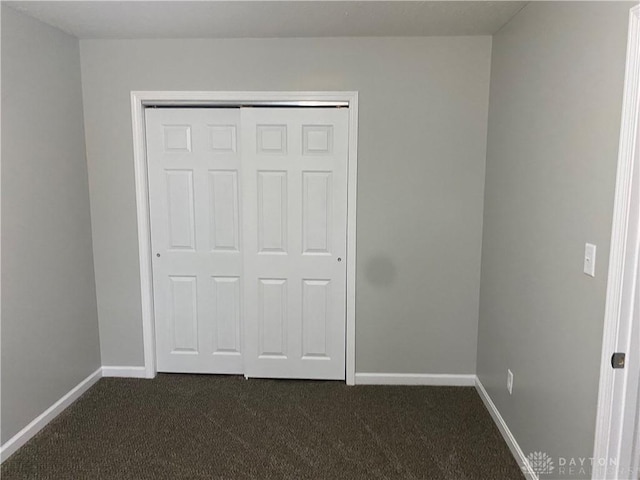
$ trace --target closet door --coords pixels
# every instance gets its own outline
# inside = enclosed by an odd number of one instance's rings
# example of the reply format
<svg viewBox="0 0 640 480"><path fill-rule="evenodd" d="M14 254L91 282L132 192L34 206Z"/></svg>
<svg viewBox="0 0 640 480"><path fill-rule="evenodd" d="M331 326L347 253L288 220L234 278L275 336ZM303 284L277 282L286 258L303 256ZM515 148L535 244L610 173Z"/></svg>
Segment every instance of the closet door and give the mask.
<svg viewBox="0 0 640 480"><path fill-rule="evenodd" d="M244 232L244 372L249 377L301 378L314 379L345 379L347 174L348 140L348 110L333 108L242 108L241 113L241 126Z"/></svg>
<svg viewBox="0 0 640 480"><path fill-rule="evenodd" d="M224 373L243 373L241 340L242 298L242 236L239 127L240 109L196 108L155 108L146 110L147 152L151 227L157 368L159 372Z"/></svg>

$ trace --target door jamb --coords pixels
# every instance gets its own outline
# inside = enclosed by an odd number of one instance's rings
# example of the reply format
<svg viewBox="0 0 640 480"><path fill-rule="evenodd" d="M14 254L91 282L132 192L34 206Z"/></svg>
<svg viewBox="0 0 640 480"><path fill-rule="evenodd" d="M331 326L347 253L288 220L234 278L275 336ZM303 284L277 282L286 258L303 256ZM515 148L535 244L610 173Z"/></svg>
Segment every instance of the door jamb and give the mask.
<svg viewBox="0 0 640 480"><path fill-rule="evenodd" d="M137 218L141 293L145 378L154 378L157 374L155 345L151 242L144 111L145 107L160 106L241 106L247 105L313 107L324 106L347 106L349 110L347 217L346 294L346 350L345 354L346 380L347 385L355 385L355 346L356 228L357 170L358 108L358 91L273 92L245 91L131 91L131 102Z"/></svg>
<svg viewBox="0 0 640 480"><path fill-rule="evenodd" d="M630 14L621 127L608 276L605 310L600 377L594 446L592 480L618 478L619 459L623 428L624 396L627 388L634 388L633 383L637 381L630 378L629 369L613 369L610 362L613 352L624 351L630 356L627 346L631 338L631 326L634 316L633 310L634 294L633 277L637 278L638 272L632 273L637 267L637 246L633 244L634 235L639 234L629 230L630 220L640 216L640 206L631 202L632 196L640 187L637 182L633 183L634 165L640 157L640 146L638 142L640 123L640 5L631 9ZM635 312L636 321L639 312Z"/></svg>

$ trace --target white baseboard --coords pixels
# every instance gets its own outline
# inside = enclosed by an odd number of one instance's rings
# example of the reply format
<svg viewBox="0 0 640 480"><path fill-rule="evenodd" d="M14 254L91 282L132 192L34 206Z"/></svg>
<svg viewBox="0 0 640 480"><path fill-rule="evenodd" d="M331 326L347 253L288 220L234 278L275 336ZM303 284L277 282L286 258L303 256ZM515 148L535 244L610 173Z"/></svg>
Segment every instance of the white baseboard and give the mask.
<svg viewBox="0 0 640 480"><path fill-rule="evenodd" d="M417 374L395 373L355 373L355 385L414 385L437 386L474 386L476 378L473 374L468 375L460 374Z"/></svg>
<svg viewBox="0 0 640 480"><path fill-rule="evenodd" d="M539 480L538 475L532 471L527 458L517 442L497 408L493 402L477 376L475 382L476 389L478 393L490 414L517 462L521 468L526 478L530 480Z"/></svg>
<svg viewBox="0 0 640 480"><path fill-rule="evenodd" d="M146 371L144 366L102 366L102 377L112 377L135 378L146 378Z"/></svg>
<svg viewBox="0 0 640 480"><path fill-rule="evenodd" d="M83 380L76 386L66 394L0 447L0 464L7 459L51 421L76 400L102 377L102 368L100 368Z"/></svg>

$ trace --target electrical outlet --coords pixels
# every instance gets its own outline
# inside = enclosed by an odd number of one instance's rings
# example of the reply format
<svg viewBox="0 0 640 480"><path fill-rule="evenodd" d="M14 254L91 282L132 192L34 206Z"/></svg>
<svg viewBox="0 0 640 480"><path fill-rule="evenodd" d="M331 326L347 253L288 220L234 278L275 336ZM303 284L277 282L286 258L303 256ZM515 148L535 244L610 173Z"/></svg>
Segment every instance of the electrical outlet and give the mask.
<svg viewBox="0 0 640 480"><path fill-rule="evenodd" d="M513 373L509 368L507 371L507 389L510 395L512 394L513 384Z"/></svg>

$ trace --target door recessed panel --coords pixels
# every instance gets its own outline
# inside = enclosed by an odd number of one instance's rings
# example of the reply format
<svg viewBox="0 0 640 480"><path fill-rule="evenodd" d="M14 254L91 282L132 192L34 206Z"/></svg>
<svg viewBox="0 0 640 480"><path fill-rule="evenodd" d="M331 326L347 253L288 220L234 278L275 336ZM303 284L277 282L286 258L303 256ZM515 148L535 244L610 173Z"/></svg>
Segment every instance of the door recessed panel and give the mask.
<svg viewBox="0 0 640 480"><path fill-rule="evenodd" d="M176 153L174 152L182 153L191 151L191 127L188 125L164 125L164 149L165 153Z"/></svg>
<svg viewBox="0 0 640 480"><path fill-rule="evenodd" d="M287 252L287 173L280 171L258 171L257 185L258 189L258 253L272 253L281 254Z"/></svg>
<svg viewBox="0 0 640 480"><path fill-rule="evenodd" d="M332 218L332 210L331 205L332 195L331 191L332 185L332 179L331 172L303 172L303 187L302 198L303 204L302 241L304 254L330 254L330 246Z"/></svg>
<svg viewBox="0 0 640 480"><path fill-rule="evenodd" d="M240 352L240 277L211 277L211 286L213 302L214 343L213 350L213 354L231 354Z"/></svg>
<svg viewBox="0 0 640 480"><path fill-rule="evenodd" d="M327 352L327 331L330 320L330 280L303 280L302 297L303 308L302 319L302 333L303 337L302 341L303 347L302 351L303 359L316 359L320 358L329 359Z"/></svg>
<svg viewBox="0 0 640 480"><path fill-rule="evenodd" d="M209 125L209 148L215 153L232 153L237 151L236 127L233 125Z"/></svg>
<svg viewBox="0 0 640 480"><path fill-rule="evenodd" d="M286 125L258 125L256 129L257 139L256 137L257 153L260 154L274 154L283 155L287 153L287 129Z"/></svg>
<svg viewBox="0 0 640 480"><path fill-rule="evenodd" d="M305 125L302 130L303 136L303 155L328 155L332 153L333 149L333 127L330 125Z"/></svg>
<svg viewBox="0 0 640 480"><path fill-rule="evenodd" d="M214 251L230 251L235 252L239 251L239 217L238 194L238 177L236 171L231 171L219 170L217 171L209 171L210 225L210 249Z"/></svg>
<svg viewBox="0 0 640 480"><path fill-rule="evenodd" d="M198 353L198 347L197 288L197 281L195 276L169 276L171 297L170 298L170 327L173 332L173 338L172 353Z"/></svg>
<svg viewBox="0 0 640 480"><path fill-rule="evenodd" d="M286 348L287 330L287 284L285 279L264 279L262 278L258 280L258 298L259 356L262 358L287 358Z"/></svg>
<svg viewBox="0 0 640 480"><path fill-rule="evenodd" d="M195 250L195 245L194 200L193 181L193 172L190 170L165 170L167 189L168 238L169 242L168 248L179 250Z"/></svg>

